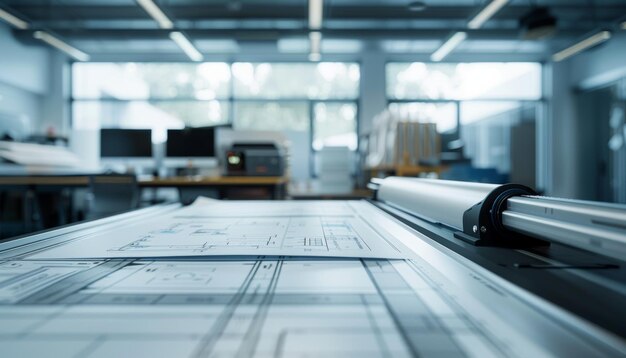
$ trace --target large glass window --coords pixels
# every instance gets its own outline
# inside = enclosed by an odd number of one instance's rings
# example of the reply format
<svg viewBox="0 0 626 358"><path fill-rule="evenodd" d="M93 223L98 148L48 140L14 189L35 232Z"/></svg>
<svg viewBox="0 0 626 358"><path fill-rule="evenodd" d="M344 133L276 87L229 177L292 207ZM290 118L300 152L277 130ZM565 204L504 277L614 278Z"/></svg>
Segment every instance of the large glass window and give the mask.
<svg viewBox="0 0 626 358"><path fill-rule="evenodd" d="M386 67L387 82L386 90L390 108L403 120L436 124L441 137L441 152L460 153L462 157L448 156L456 159L444 177L450 179L495 182L510 181L535 186L535 161L536 125L542 101L541 65L537 63L389 63Z"/></svg>
<svg viewBox="0 0 626 358"><path fill-rule="evenodd" d="M390 103L390 109L397 111L400 115L401 118L405 118L422 123L435 123L438 133L451 133L457 130L457 104L454 102L435 103L431 102L407 102L405 103Z"/></svg>
<svg viewBox="0 0 626 358"><path fill-rule="evenodd" d="M132 100L165 99L211 100L229 97L230 69L228 63L203 63L199 64L191 63L76 63L73 65L72 90L74 99L105 99Z"/></svg>
<svg viewBox="0 0 626 358"><path fill-rule="evenodd" d="M313 125L314 129L313 138L313 149L320 150L325 146L346 146L353 151L357 149L357 107L355 103L351 102L344 103L340 102L319 102L314 105L314 120Z"/></svg>
<svg viewBox="0 0 626 358"><path fill-rule="evenodd" d="M238 98L262 98L269 99L292 98L315 99L358 99L358 94L360 73L358 64L346 63L323 62L321 63L234 63L232 67L234 82L234 96Z"/></svg>
<svg viewBox="0 0 626 358"><path fill-rule="evenodd" d="M237 129L275 131L291 130L296 131L309 131L310 126L309 115L309 106L308 102L302 101L292 101L288 102L274 101L256 101L236 101L234 106L235 118L234 128Z"/></svg>
<svg viewBox="0 0 626 358"><path fill-rule="evenodd" d="M387 84L386 90L388 98L401 100L420 99L430 100L443 99L457 100L490 99L541 100L541 65L537 63L430 63L413 62L415 63L391 63L386 66Z"/></svg>
<svg viewBox="0 0 626 358"><path fill-rule="evenodd" d="M357 149L357 120L360 73L359 65L355 63L331 62L309 63L260 63L242 62L230 63L218 62L195 63L76 63L72 65L72 124L78 129L119 128L155 128L154 142L163 141L165 129L230 124L236 129L249 130L282 131L298 139L298 149L302 150L301 138L309 138L306 152L293 153L293 157L306 158L324 146L346 146L353 150Z"/></svg>
<svg viewBox="0 0 626 358"><path fill-rule="evenodd" d="M75 63L72 68L73 126L79 128L146 128L159 129L208 126L229 123L230 107L228 100L230 87L230 66L225 63L203 63L199 64L183 63Z"/></svg>
<svg viewBox="0 0 626 358"><path fill-rule="evenodd" d="M280 130L309 131L313 120L313 106L325 106L324 101L346 100L347 104L335 106L330 103L328 107L342 112L336 115L329 112L320 121L320 133L328 132L335 121L339 132L349 131L342 142L335 134L333 143L355 147L356 123L347 125L343 119L347 113L356 113L360 78L359 65L355 63L325 62L317 63L258 63L240 62L231 64L219 62L195 63L74 63L72 69L73 126L80 128L118 127L129 128L174 128L206 126L231 123L235 128L261 130ZM331 134L318 134L325 137Z"/></svg>

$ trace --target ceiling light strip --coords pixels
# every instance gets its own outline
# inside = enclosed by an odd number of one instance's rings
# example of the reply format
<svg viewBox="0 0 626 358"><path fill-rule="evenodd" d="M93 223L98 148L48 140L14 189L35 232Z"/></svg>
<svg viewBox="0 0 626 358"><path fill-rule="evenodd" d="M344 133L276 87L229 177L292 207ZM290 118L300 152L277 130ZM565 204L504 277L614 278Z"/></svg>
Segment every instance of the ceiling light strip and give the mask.
<svg viewBox="0 0 626 358"><path fill-rule="evenodd" d="M151 0L137 0L137 3L157 22L160 28L165 29L172 29L174 26L173 22L169 19L161 9Z"/></svg>
<svg viewBox="0 0 626 358"><path fill-rule="evenodd" d="M180 47L191 60L197 62L202 61L204 57L200 52L183 33L176 31L172 31L169 36L172 40Z"/></svg>
<svg viewBox="0 0 626 358"><path fill-rule="evenodd" d="M29 28L29 24L25 21L4 10L0 8L0 19L1 19L13 26L19 29L24 30L28 29Z"/></svg>
<svg viewBox="0 0 626 358"><path fill-rule="evenodd" d="M563 50L556 53L552 57L554 61L558 62L566 59L587 49L609 40L611 37L611 31L601 31Z"/></svg>
<svg viewBox="0 0 626 358"><path fill-rule="evenodd" d="M469 21L468 26L469 29L478 29L503 7L508 3L508 0L492 0L489 4L482 9L473 19Z"/></svg>
<svg viewBox="0 0 626 358"><path fill-rule="evenodd" d="M309 24L309 29L314 30L319 30L322 28L323 14L323 0L309 0L309 16L308 20Z"/></svg>
<svg viewBox="0 0 626 358"><path fill-rule="evenodd" d="M442 60L447 56L468 37L466 32L457 32L453 35L440 47L431 55L431 61L438 62Z"/></svg>
<svg viewBox="0 0 626 358"><path fill-rule="evenodd" d="M63 52L76 60L81 61L89 61L90 57L88 54L72 46L58 38L44 31L36 31L32 34L34 38L40 40L57 49Z"/></svg>

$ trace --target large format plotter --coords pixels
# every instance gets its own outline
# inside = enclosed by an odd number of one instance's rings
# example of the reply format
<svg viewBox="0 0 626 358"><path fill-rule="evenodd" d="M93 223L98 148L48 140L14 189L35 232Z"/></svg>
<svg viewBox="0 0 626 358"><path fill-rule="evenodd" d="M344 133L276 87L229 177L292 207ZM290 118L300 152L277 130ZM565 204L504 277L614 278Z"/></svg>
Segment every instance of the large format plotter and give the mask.
<svg viewBox="0 0 626 358"><path fill-rule="evenodd" d="M626 210L620 206L536 197L530 188L513 185L500 186L415 179L390 178L373 183L375 201L230 202L202 200L188 207L164 205L11 240L0 244L0 353L7 357L117 357L322 357L499 356L526 357L553 356L626 356L626 272L623 261L626 244Z"/></svg>

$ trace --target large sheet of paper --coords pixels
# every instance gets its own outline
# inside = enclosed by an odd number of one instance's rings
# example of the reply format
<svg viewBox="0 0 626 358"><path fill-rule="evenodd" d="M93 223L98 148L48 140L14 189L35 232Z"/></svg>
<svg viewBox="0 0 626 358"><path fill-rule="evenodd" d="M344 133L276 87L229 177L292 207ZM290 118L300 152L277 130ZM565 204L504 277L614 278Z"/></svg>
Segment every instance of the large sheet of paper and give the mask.
<svg viewBox="0 0 626 358"><path fill-rule="evenodd" d="M359 213L358 205L370 205L366 203L307 201L244 201L230 202L205 199L155 220L131 227L122 227L47 250L30 257L34 259L119 258L152 257L223 256L298 256L384 258L390 259L409 258L411 251L407 249L397 240L384 234ZM399 225L389 219L387 225Z"/></svg>

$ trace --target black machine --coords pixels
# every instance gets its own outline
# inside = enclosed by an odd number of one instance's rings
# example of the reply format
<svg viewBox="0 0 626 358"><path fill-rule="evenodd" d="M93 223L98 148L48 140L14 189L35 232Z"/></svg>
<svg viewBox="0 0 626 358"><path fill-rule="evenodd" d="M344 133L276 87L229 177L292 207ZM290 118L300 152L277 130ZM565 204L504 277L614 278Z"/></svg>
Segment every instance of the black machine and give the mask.
<svg viewBox="0 0 626 358"><path fill-rule="evenodd" d="M284 175L285 165L284 155L280 149L273 143L235 143L226 153L227 175L260 176L280 176Z"/></svg>

